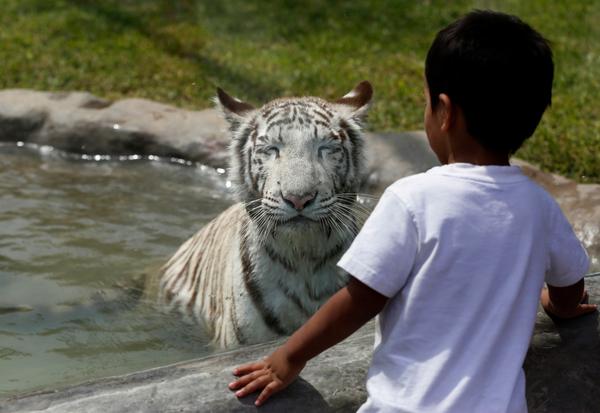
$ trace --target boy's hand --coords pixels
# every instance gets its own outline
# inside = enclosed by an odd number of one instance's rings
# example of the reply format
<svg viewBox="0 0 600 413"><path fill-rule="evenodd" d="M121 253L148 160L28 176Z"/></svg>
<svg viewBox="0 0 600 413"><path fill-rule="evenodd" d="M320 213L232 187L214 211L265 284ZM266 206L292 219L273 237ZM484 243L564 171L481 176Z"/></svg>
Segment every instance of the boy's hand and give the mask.
<svg viewBox="0 0 600 413"><path fill-rule="evenodd" d="M549 289L543 288L541 295L541 304L546 313L550 316L560 319L572 319L593 312L597 310L597 305L592 304L588 304L588 299L589 297L587 291L583 291L579 304L570 308L563 307L561 308L554 304L550 297Z"/></svg>
<svg viewBox="0 0 600 413"><path fill-rule="evenodd" d="M261 361L240 366L233 371L234 375L241 377L229 384L229 388L233 390L241 389L235 392L237 397L243 397L263 388L254 405L260 406L273 394L287 387L298 375L305 365L307 361L349 336L382 310L389 299L351 276L347 285L336 293L301 327L291 336L285 344Z"/></svg>
<svg viewBox="0 0 600 413"><path fill-rule="evenodd" d="M255 402L255 406L260 406L272 395L287 387L299 374L304 367L305 363L294 363L289 360L284 350L280 347L274 352L260 361L253 363L246 364L234 369L233 374L240 377L228 385L231 390L241 389L234 394L238 397L243 397L254 392L263 389Z"/></svg>

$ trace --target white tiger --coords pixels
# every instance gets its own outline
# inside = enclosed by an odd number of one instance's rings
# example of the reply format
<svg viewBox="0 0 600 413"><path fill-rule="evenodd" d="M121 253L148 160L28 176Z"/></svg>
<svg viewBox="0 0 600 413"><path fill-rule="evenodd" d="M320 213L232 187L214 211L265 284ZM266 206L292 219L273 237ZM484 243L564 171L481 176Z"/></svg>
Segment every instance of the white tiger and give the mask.
<svg viewBox="0 0 600 413"><path fill-rule="evenodd" d="M226 347L242 343L256 343L291 333L307 320L327 299L347 282L347 275L336 268L336 263L357 232L357 215L364 213L356 198L365 165L361 127L372 96L372 86L364 80L340 100L332 103L316 97L284 98L274 100L257 109L217 89L217 102L229 124L232 136L230 177L237 188L240 202L229 208L183 244L162 269L159 287L159 299L170 309L180 311L203 325L218 346Z"/></svg>

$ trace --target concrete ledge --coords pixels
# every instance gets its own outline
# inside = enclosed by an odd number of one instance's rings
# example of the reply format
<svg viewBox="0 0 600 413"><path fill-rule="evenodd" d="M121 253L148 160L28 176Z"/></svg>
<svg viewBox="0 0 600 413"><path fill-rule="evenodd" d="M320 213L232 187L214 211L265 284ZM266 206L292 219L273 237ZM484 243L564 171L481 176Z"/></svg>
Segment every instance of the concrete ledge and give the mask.
<svg viewBox="0 0 600 413"><path fill-rule="evenodd" d="M58 391L41 392L9 399L0 403L1 413L31 412L60 413L77 412L101 413L118 412L246 412L259 410L253 405L255 395L239 400L226 388L232 377L231 370L237 365L258 359L271 352L278 342L272 342L191 361L123 376L99 380ZM576 320L554 323L540 310L533 339L525 364L527 380L527 396L530 413L592 413L598 411L600 384L600 333L597 313ZM298 413L303 412L354 412L366 398L364 384L371 354L374 325L370 323L351 337L312 360L303 371L300 379L283 392L273 397L260 411L265 413L274 412ZM600 303L600 278L589 278L587 288L594 303Z"/></svg>
<svg viewBox="0 0 600 413"><path fill-rule="evenodd" d="M545 314L539 314L536 328L524 366L527 380L527 397L530 413L594 413L600 411L600 333L598 312L575 320L556 322L551 321ZM600 304L600 278L588 278L585 283L591 297L590 303Z"/></svg>
<svg viewBox="0 0 600 413"><path fill-rule="evenodd" d="M227 146L229 142L226 132L226 123L215 110L190 111L143 99L127 99L114 102L101 99L85 92L72 92L56 93L17 89L0 90L0 141L19 141L51 146L65 151L82 154L135 155L151 155L180 158L220 168L227 162Z"/></svg>
<svg viewBox="0 0 600 413"><path fill-rule="evenodd" d="M58 391L40 392L18 398L13 398L1 403L0 412L87 412L91 413L124 412L245 412L258 410L253 404L255 395L238 400L226 387L233 377L231 372L235 366L259 359L272 351L278 342L271 342L213 356L124 376L99 380ZM285 412L289 413L312 412L355 411L366 397L364 384L373 342L373 324L371 323L344 342L317 357L303 370L302 377L260 409L261 412Z"/></svg>

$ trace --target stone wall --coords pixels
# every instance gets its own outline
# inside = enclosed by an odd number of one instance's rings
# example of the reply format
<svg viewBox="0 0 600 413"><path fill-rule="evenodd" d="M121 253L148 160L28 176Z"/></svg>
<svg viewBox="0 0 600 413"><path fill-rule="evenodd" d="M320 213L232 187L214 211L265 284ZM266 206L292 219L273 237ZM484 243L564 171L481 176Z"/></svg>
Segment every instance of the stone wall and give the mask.
<svg viewBox="0 0 600 413"><path fill-rule="evenodd" d="M2 90L0 94L0 141L19 141L51 146L70 152L83 154L142 155L152 155L185 159L216 167L225 165L228 140L225 133L226 125L214 110L188 111L144 99L129 99L113 102L104 100L84 92L60 93L51 93L26 90Z"/></svg>

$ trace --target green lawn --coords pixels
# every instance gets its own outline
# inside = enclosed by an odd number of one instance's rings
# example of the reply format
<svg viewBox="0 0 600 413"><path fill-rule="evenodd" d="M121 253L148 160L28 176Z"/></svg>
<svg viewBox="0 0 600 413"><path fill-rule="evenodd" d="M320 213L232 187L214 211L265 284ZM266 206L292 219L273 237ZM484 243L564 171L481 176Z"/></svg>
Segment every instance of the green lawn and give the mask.
<svg viewBox="0 0 600 413"><path fill-rule="evenodd" d="M562 1L517 0L505 1L304 1L279 0L265 1L233 0L0 0L0 88L32 88L44 90L86 90L107 98L144 97L190 108L208 107L216 85L220 85L231 93L257 104L281 95L313 94L329 98L341 96L362 78L371 80L376 90L376 102L370 118L370 128L374 130L401 130L422 129L422 79L424 56L436 31L471 8L490 8L517 14L530 23L552 41L555 53L556 77L553 104L535 135L518 155L544 167L582 181L600 182L600 52L600 0Z"/></svg>

